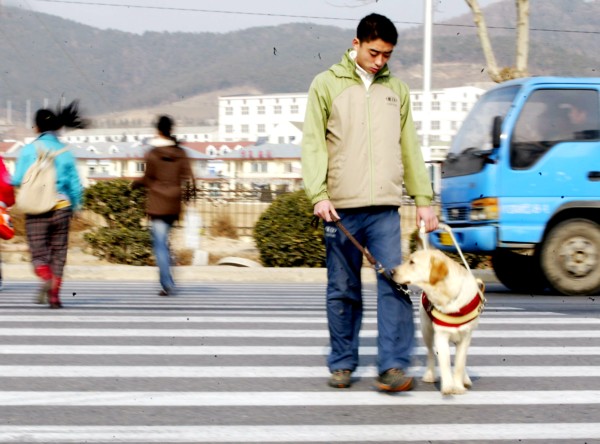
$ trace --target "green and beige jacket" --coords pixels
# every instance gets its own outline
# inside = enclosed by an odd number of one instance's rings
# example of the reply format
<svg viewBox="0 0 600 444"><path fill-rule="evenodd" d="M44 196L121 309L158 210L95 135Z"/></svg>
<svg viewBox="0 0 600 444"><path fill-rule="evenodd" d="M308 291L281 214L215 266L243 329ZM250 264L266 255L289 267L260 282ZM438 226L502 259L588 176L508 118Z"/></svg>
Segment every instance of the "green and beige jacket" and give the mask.
<svg viewBox="0 0 600 444"><path fill-rule="evenodd" d="M429 175L425 166L411 114L409 90L405 83L392 76L387 65L378 72L368 90L357 73L355 61L349 56L350 50L345 53L341 62L315 77L309 89L308 101L303 130L302 153L302 170L306 193L313 204L328 198L336 208L342 209L389 205L400 206L402 199L402 184L418 206L429 206L432 198L432 190Z"/></svg>

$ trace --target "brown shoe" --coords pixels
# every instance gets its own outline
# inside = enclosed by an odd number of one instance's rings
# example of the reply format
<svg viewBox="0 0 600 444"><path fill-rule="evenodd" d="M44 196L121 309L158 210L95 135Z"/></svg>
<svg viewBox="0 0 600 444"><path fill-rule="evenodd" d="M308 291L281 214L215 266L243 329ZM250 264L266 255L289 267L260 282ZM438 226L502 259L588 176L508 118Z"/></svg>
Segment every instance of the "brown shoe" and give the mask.
<svg viewBox="0 0 600 444"><path fill-rule="evenodd" d="M328 382L328 385L335 388L347 388L351 386L351 379L352 371L347 369L339 369L333 371Z"/></svg>
<svg viewBox="0 0 600 444"><path fill-rule="evenodd" d="M413 387L413 377L407 376L402 369L392 368L380 375L376 380L376 385L379 390L391 392L410 391Z"/></svg>

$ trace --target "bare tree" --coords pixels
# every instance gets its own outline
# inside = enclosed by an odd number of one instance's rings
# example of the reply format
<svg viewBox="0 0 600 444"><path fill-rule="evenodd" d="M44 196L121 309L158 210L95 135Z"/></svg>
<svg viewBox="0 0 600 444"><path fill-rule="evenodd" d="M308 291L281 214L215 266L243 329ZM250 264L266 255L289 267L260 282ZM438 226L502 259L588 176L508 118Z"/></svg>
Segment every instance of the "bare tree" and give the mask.
<svg viewBox="0 0 600 444"><path fill-rule="evenodd" d="M499 68L494 53L489 36L487 27L478 0L465 0L472 12L474 21L487 65L488 74L493 81L499 83L508 80L528 76L529 21L529 0L515 0L517 14L516 37L516 45L515 66Z"/></svg>

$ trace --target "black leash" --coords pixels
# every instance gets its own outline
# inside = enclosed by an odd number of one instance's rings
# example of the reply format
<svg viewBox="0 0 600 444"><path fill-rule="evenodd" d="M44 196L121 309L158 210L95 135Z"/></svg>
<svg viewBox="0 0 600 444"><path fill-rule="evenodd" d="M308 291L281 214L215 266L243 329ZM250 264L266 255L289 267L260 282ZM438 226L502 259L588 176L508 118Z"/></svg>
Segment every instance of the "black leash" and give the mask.
<svg viewBox="0 0 600 444"><path fill-rule="evenodd" d="M412 304L410 297L410 291L406 285L399 284L393 280L393 272L385 269L382 264L378 261L354 238L342 223L340 219L332 215L331 216L332 220L337 226L359 250L366 258L378 274L385 278L402 296L408 303ZM316 228L319 222L320 218L314 215L311 225Z"/></svg>

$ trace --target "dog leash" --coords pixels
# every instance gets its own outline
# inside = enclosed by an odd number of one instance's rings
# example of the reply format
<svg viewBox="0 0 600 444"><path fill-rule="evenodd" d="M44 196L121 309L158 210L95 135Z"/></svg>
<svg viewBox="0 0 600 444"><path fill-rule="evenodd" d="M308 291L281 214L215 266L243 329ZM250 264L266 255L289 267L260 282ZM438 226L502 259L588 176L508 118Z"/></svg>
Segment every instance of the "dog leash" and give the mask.
<svg viewBox="0 0 600 444"><path fill-rule="evenodd" d="M393 287L397 289L402 296L408 303L412 304L410 297L411 292L406 285L399 284L393 280L393 272L385 269L381 263L375 259L373 255L365 249L347 229L342 223L340 218L335 217L334 215L330 213L332 220L336 225L348 238L365 257L378 274L387 280ZM320 218L314 215L311 225L316 228L319 222Z"/></svg>

